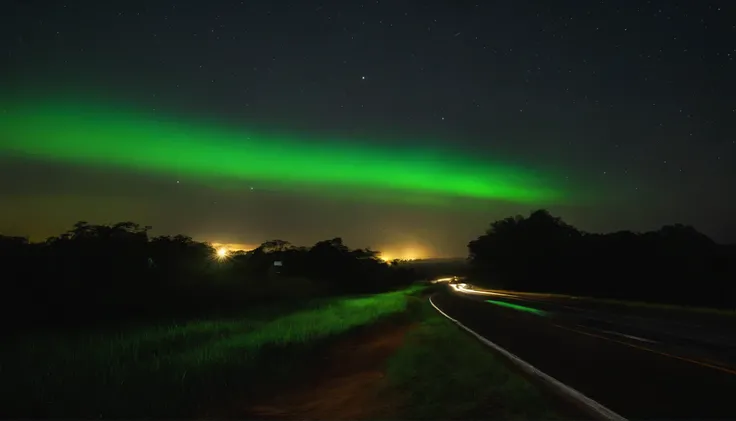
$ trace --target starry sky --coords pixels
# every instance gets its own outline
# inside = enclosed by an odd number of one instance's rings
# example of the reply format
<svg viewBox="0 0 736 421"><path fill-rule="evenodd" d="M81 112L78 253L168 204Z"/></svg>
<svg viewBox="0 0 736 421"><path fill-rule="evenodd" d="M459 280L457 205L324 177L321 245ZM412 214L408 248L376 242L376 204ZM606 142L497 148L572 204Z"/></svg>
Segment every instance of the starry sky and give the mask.
<svg viewBox="0 0 736 421"><path fill-rule="evenodd" d="M118 126L148 127L146 121L176 121L199 133L191 156L213 144L231 158L217 180L171 164L182 152L162 156L155 166L141 166L132 151L144 156L158 143L158 129L132 139L97 131L100 154L112 153L117 161L78 152L62 160L41 154L14 130L0 128L0 232L40 240L63 231L79 220L102 223L130 220L154 227L154 234L185 233L203 241L250 246L275 237L304 245L340 235L350 247L374 247L393 257L466 256L466 244L496 219L544 207L581 229L597 232L655 229L666 223L689 223L719 241L736 242L736 81L736 5L726 1L425 1L82 1L10 1L0 16L0 110L7 116L4 127L26 123L12 112L15 105L53 97L58 111L83 102L88 108L123 107L146 117L116 120ZM458 197L468 183L495 183L501 167L517 168L507 179L530 177L561 194L537 198L516 196ZM283 155L263 155L258 174L236 170L255 167L255 158L242 153L253 130L289 134L258 139ZM396 200L430 188L433 183L444 200ZM293 175L296 167L306 176L324 174L317 184L303 185ZM346 152L331 161L317 155L327 144ZM390 177L375 178L380 164L391 161ZM372 180L369 187L342 183L342 178ZM230 130L226 152L218 141L225 126ZM399 184L395 179L411 180L391 195L382 194ZM77 143L86 142L91 129L83 127ZM405 175L398 174L395 163L405 163Z"/></svg>

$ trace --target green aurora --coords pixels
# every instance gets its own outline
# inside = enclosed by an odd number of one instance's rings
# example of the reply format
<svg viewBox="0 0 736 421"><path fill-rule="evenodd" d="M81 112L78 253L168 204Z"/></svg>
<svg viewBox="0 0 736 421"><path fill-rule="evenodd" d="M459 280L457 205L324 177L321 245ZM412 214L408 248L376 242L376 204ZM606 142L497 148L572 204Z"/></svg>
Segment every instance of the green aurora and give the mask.
<svg viewBox="0 0 736 421"><path fill-rule="evenodd" d="M520 203L565 203L571 198L568 192L551 182L550 178L520 167L488 163L471 155L434 147L420 148L378 146L340 139L320 139L315 136L298 136L261 130L251 131L229 125L147 112L134 108L87 101L49 100L7 102L0 105L0 154L25 156L41 160L78 165L113 167L172 177L186 177L222 188L246 189L256 181L278 188L328 196L377 201L416 203L427 205L457 204L458 200L480 202L499 200Z"/></svg>

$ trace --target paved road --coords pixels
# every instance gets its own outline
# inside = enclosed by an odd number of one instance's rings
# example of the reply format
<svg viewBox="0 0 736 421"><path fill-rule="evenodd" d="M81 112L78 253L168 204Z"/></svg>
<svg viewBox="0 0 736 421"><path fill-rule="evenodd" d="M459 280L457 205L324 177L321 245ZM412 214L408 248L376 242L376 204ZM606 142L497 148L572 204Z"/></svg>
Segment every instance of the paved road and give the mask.
<svg viewBox="0 0 736 421"><path fill-rule="evenodd" d="M628 305L611 301L592 300L578 297L559 295L497 291L501 293L511 294L517 298L521 299L541 302L561 306L567 306L579 309L613 313L622 316L665 319L675 323L680 323L686 325L698 325L711 329L736 329L736 312L729 317L713 312L694 311L685 309L653 307Z"/></svg>
<svg viewBox="0 0 736 421"><path fill-rule="evenodd" d="M554 315L557 320L573 325L593 329L606 334L647 342L650 346L659 350L708 361L716 365L736 367L736 317L690 311L662 309L603 303L584 299L568 298L538 294L512 293L503 291L479 290L469 285L462 284L453 286L457 292L483 300L498 299L547 311Z"/></svg>
<svg viewBox="0 0 736 421"><path fill-rule="evenodd" d="M721 350L716 352L677 343L669 344L670 335L664 335L653 340L649 334L654 330L647 330L648 337L624 333L616 323L599 326L582 323L591 314L552 303L524 302L516 297L470 295L461 291L450 292L434 295L433 301L440 309L466 326L544 372L628 419L736 419L736 368L730 365Z"/></svg>

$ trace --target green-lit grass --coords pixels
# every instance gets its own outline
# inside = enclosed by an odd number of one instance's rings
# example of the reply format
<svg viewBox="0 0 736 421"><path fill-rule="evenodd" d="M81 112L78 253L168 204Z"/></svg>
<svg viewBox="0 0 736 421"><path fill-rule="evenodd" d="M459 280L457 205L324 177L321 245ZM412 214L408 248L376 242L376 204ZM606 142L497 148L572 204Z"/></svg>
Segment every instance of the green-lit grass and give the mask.
<svg viewBox="0 0 736 421"><path fill-rule="evenodd" d="M268 384L282 380L299 367L311 364L306 353L310 347L326 338L404 311L407 305L407 297L418 290L417 288L365 297L338 298L318 301L297 311L281 310L255 311L246 316L223 320L206 320L177 325L155 327L111 334L79 334L74 337L48 335L31 337L1 346L0 353L0 403L2 415L21 418L36 417L97 418L184 417L204 415L212 408L235 394L264 388Z"/></svg>
<svg viewBox="0 0 736 421"><path fill-rule="evenodd" d="M436 312L426 301L422 306L419 326L408 334L405 344L390 359L388 368L389 390L403 397L404 403L400 417L406 419L532 419L536 420L563 419L551 406L547 398L531 383L517 373L510 370L505 363L478 341Z"/></svg>

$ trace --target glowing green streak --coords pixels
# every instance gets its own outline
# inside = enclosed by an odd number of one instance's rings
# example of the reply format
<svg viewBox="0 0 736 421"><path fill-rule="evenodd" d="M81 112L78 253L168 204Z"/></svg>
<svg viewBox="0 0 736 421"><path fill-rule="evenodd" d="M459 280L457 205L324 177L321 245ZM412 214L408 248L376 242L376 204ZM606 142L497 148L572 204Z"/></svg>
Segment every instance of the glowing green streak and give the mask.
<svg viewBox="0 0 736 421"><path fill-rule="evenodd" d="M534 314L542 316L546 316L548 312L541 310L537 309L516 304L501 301L491 300L486 300L486 302L494 304L500 306L514 309L520 311L528 312Z"/></svg>
<svg viewBox="0 0 736 421"><path fill-rule="evenodd" d="M287 188L309 189L323 194L328 187L344 196L382 195L392 201L405 201L428 204L457 199L499 199L517 202L558 202L566 198L562 192L541 182L540 178L526 170L482 162L471 157L435 149L422 150L379 148L339 140L317 142L312 139L297 139L286 136L201 124L97 104L68 101L46 101L6 104L0 104L0 152L28 155L43 159L78 164L113 166L179 176L183 175L210 181L262 181Z"/></svg>

